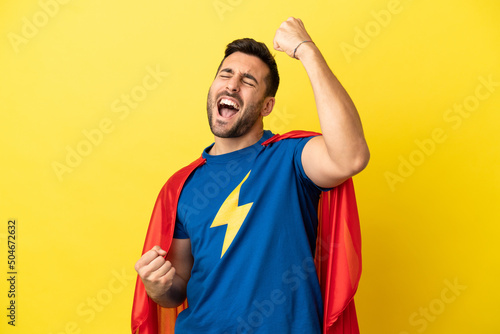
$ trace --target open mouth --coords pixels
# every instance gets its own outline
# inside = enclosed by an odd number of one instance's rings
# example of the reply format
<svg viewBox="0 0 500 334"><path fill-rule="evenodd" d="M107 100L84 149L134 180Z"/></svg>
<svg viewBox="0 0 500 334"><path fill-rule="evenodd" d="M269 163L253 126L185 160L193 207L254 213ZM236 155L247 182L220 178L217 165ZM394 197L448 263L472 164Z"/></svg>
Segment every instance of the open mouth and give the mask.
<svg viewBox="0 0 500 334"><path fill-rule="evenodd" d="M224 97L222 98L221 98L217 105L219 114L221 116L224 118L230 118L237 114L240 109L239 103L235 101L235 100Z"/></svg>

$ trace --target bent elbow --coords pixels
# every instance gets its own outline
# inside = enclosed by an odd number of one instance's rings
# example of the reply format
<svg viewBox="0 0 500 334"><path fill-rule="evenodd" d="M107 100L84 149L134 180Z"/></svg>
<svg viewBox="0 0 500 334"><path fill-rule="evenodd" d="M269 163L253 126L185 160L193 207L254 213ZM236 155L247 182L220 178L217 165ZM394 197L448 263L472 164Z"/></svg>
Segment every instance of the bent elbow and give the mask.
<svg viewBox="0 0 500 334"><path fill-rule="evenodd" d="M360 155L357 160L355 165L356 169L356 174L360 172L366 168L369 162L370 158L370 152L367 146Z"/></svg>
<svg viewBox="0 0 500 334"><path fill-rule="evenodd" d="M369 162L370 158L370 153L368 147L366 147L363 149L355 155L351 161L349 168L346 171L346 176L351 177L359 173L364 170L367 166Z"/></svg>

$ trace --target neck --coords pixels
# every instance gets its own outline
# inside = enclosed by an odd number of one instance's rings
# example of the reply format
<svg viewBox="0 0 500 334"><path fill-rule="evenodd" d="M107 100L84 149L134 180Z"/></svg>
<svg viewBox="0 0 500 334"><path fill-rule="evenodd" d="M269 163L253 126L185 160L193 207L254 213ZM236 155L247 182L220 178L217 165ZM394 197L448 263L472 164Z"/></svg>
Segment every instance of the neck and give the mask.
<svg viewBox="0 0 500 334"><path fill-rule="evenodd" d="M263 135L263 128L259 131L250 132L240 137L234 138L222 138L215 136L214 139L215 143L207 154L214 155L219 155L233 152L253 145L261 139Z"/></svg>

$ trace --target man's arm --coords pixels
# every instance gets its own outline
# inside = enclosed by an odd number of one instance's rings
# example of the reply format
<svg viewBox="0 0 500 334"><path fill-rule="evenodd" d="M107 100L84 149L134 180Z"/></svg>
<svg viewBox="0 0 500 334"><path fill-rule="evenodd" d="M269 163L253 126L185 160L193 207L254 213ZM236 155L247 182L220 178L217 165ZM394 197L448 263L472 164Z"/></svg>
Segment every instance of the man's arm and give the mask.
<svg viewBox="0 0 500 334"><path fill-rule="evenodd" d="M306 42L297 47L302 41L312 41L301 20L290 17L287 21L283 22L277 31L274 40L274 48L300 60L308 74L313 90L322 133L324 135L311 139L305 146L302 155L302 161L304 169L309 178L317 185L323 187L334 187L364 169L368 163L370 154L365 140L361 123L356 107L345 90L330 69L318 48L311 42Z"/></svg>
<svg viewBox="0 0 500 334"><path fill-rule="evenodd" d="M172 308L181 305L186 297L186 289L193 263L193 258L191 252L191 248L190 239L176 239L174 238L166 259L167 252L158 246L154 246L151 250L145 253L136 263L135 268L145 287L147 293L150 298L162 307Z"/></svg>

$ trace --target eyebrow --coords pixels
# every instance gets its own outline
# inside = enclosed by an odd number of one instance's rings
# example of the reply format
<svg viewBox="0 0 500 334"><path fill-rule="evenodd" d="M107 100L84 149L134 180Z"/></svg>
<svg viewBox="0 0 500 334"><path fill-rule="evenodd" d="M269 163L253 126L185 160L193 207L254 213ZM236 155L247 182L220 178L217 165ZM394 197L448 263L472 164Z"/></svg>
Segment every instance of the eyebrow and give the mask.
<svg viewBox="0 0 500 334"><path fill-rule="evenodd" d="M253 81L257 84L259 84L259 83L255 77L248 73L243 73L242 76L249 79ZM221 69L221 72L226 72L232 74L234 74L234 71L230 68L225 68Z"/></svg>

